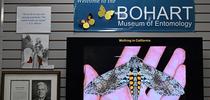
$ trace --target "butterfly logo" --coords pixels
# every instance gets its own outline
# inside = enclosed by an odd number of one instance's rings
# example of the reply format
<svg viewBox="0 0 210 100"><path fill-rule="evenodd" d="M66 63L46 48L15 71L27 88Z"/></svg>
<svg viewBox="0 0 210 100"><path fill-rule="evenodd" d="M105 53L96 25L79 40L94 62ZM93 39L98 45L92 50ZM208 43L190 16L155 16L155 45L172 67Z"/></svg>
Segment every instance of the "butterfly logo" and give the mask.
<svg viewBox="0 0 210 100"><path fill-rule="evenodd" d="M101 4L98 12L98 16L101 18L105 17L106 20L110 20L113 16L115 11L114 10L110 10L106 11L105 7L102 5Z"/></svg>
<svg viewBox="0 0 210 100"><path fill-rule="evenodd" d="M90 13L89 13L86 20L82 19L81 21L80 19L80 26L85 30L89 29L91 27L89 26L93 26L95 23L95 19L93 19L93 15Z"/></svg>

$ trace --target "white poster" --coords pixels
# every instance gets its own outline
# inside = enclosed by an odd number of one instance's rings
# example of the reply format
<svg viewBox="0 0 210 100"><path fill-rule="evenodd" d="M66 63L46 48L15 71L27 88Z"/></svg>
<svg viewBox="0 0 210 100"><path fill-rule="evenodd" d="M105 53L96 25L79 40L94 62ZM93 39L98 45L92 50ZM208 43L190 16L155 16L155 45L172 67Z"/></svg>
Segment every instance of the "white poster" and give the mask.
<svg viewBox="0 0 210 100"><path fill-rule="evenodd" d="M17 29L16 28L17 33L50 33L51 31L51 7L42 7L38 6L40 7L17 7L17 23L16 27Z"/></svg>
<svg viewBox="0 0 210 100"><path fill-rule="evenodd" d="M16 80L12 80L11 83L11 100L29 100L29 93L30 95L29 90L29 86L30 88L29 84L29 80L27 81Z"/></svg>

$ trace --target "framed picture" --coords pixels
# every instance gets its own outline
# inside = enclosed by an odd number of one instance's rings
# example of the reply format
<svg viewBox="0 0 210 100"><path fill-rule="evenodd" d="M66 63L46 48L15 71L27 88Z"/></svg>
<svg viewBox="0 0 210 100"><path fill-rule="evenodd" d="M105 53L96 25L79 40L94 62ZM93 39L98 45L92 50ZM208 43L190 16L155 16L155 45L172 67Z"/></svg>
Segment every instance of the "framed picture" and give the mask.
<svg viewBox="0 0 210 100"><path fill-rule="evenodd" d="M21 64L22 68L32 68L39 69L41 68L46 69L50 68L48 64L49 48L49 35L47 34L23 34L22 37L23 41L22 39L22 59Z"/></svg>
<svg viewBox="0 0 210 100"><path fill-rule="evenodd" d="M136 37L129 38L124 37L108 38L75 38L71 37L67 39L67 83L72 83L67 85L67 100L71 100L72 98L76 98L79 100L96 100L91 98L91 97L108 100L142 100L151 100L164 98L167 100L175 100L172 98L176 98L176 100L203 100L203 72L202 49L202 38L197 37L185 38L171 38L167 37L163 38L157 37Z"/></svg>
<svg viewBox="0 0 210 100"><path fill-rule="evenodd" d="M58 71L35 71L37 72L31 71L3 71L2 74L2 96L2 100L59 100L59 95L60 77L60 72Z"/></svg>

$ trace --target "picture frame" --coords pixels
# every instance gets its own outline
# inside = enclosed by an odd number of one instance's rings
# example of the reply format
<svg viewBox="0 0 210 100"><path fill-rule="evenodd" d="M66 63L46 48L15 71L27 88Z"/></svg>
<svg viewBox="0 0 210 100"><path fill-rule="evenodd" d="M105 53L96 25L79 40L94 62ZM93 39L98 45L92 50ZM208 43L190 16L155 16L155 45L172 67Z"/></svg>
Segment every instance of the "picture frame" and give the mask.
<svg viewBox="0 0 210 100"><path fill-rule="evenodd" d="M60 99L59 95L60 89L59 90L60 82L60 72L58 71L2 71L2 83L1 87L2 87L1 99L4 100L40 100L38 99L47 100L58 100Z"/></svg>
<svg viewBox="0 0 210 100"><path fill-rule="evenodd" d="M23 34L22 37L22 47L21 52L22 50L21 63L21 68L26 69L31 69L29 68L36 69L52 69L55 67L52 65L48 65L49 51L49 35L47 34Z"/></svg>

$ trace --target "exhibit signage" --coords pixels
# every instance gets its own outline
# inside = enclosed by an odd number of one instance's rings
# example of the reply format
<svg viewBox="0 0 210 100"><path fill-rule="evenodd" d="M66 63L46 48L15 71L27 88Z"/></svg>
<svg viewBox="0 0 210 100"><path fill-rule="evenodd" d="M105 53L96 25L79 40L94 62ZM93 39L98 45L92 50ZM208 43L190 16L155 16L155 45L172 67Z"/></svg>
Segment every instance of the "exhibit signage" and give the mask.
<svg viewBox="0 0 210 100"><path fill-rule="evenodd" d="M66 100L70 100L72 98L76 98L79 100L89 100L90 97L94 97L99 98L102 100L126 100L140 100L137 98L143 98L143 100L161 100L163 97L166 100L170 100L175 97L179 99L175 100L203 100L203 76L202 45L202 38L196 37L169 38L169 37L162 38L156 37L117 37L113 38L107 37L97 38L85 37L81 38L77 37L69 37L67 40L67 62L66 81L67 85L66 87L68 96L66 96Z"/></svg>
<svg viewBox="0 0 210 100"><path fill-rule="evenodd" d="M16 27L17 33L50 33L51 31L51 7L17 7L17 23Z"/></svg>
<svg viewBox="0 0 210 100"><path fill-rule="evenodd" d="M192 0L172 0L168 1L164 0L131 0L127 1L121 0L75 0L75 7L74 26L74 30L77 31L127 31L131 32L135 31L140 32L190 32L194 31L194 18L195 20L194 13L194 1Z"/></svg>

